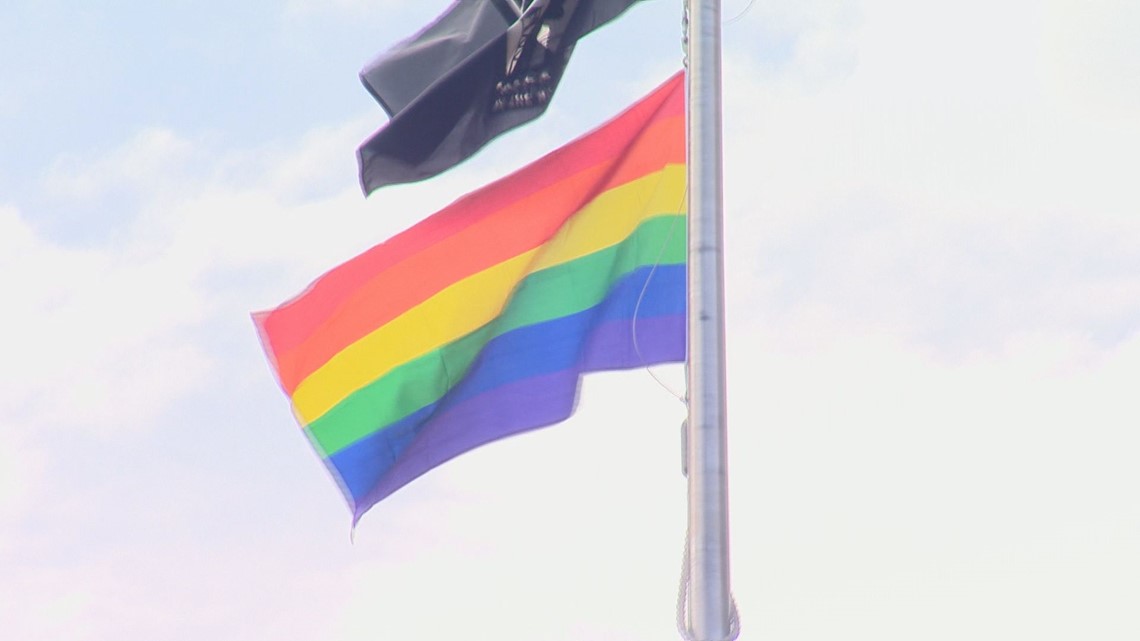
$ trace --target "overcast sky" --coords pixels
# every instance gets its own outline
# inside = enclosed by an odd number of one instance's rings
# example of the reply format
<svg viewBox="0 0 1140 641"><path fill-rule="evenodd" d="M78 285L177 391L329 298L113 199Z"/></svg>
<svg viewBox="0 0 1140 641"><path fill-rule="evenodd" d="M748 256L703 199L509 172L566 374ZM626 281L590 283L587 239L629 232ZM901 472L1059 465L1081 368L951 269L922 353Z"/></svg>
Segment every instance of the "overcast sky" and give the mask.
<svg viewBox="0 0 1140 641"><path fill-rule="evenodd" d="M0 431L0 636L11 639L96 641L655 640L674 638L674 605L684 537L685 491L679 468L680 402L644 371L587 376L576 416L566 423L487 446L436 469L372 509L349 540L350 516L338 491L300 432L257 342L249 312L278 305L325 271L453 200L593 128L680 68L680 1L650 0L581 42L548 113L435 180L360 196L353 152L385 118L355 77L369 57L423 26L446 6L442 0L290 0L123 2L6 0L0 7ZM1140 5L1130 0L796 0L757 0L724 31L733 584L746 638L780 641L1140 639L1140 45ZM679 365L654 370L674 392L684 386ZM744 11L748 0L724 0L726 20Z"/></svg>

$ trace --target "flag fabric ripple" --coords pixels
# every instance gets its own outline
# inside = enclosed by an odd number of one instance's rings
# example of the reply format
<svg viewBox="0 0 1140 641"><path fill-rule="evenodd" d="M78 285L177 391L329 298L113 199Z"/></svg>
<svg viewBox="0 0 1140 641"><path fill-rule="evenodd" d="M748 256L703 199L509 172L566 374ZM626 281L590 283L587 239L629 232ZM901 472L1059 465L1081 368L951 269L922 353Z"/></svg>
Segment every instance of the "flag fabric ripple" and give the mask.
<svg viewBox="0 0 1140 641"><path fill-rule="evenodd" d="M371 61L361 72L362 83L393 119L358 146L357 154L362 189L366 195L383 186L418 181L434 176L470 157L497 136L543 115L562 77L578 39L621 15L635 0L466 0L452 3L448 10L422 31Z"/></svg>
<svg viewBox="0 0 1140 641"><path fill-rule="evenodd" d="M428 470L469 449L509 435L562 421L573 413L581 374L685 359L685 159L683 74L679 73L609 123L507 177L478 190L320 277L297 297L272 310L253 314L263 346L306 434L341 487L356 520L374 504Z"/></svg>

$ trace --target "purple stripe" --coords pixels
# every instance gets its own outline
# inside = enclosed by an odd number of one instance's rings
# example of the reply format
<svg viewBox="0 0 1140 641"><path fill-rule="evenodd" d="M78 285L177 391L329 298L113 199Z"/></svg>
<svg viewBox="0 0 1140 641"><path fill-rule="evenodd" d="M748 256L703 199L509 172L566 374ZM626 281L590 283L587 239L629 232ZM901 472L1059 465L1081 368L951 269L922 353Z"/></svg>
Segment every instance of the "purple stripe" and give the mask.
<svg viewBox="0 0 1140 641"><path fill-rule="evenodd" d="M354 506L354 521L359 519L370 507L427 471L468 450L504 437L563 421L572 414L576 405L580 376L587 372L630 368L666 362L684 361L685 355L685 315L637 319L637 336L640 353L633 348L629 320L617 320L600 325L594 329L577 366L557 372L517 381L486 391L432 417L374 488Z"/></svg>

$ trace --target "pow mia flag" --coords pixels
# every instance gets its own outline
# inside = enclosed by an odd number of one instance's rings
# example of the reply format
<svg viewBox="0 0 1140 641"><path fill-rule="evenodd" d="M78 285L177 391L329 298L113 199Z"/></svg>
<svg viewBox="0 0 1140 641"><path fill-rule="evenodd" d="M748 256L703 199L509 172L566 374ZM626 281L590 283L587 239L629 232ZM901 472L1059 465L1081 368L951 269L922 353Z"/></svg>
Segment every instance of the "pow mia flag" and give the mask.
<svg viewBox="0 0 1140 641"><path fill-rule="evenodd" d="M392 118L358 148L361 184L366 195L385 185L413 182L437 175L475 153L497 135L539 117L547 107L579 38L621 14L638 0L457 0L447 11L419 33L402 42L367 65L359 75L365 86Z"/></svg>

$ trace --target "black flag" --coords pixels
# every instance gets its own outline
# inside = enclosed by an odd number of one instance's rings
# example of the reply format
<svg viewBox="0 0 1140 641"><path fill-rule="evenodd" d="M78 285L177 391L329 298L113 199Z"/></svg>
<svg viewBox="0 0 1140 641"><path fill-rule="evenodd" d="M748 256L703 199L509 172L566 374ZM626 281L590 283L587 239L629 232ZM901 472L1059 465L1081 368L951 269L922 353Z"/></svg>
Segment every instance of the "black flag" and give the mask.
<svg viewBox="0 0 1140 641"><path fill-rule="evenodd" d="M543 114L565 69L577 39L619 15L637 0L460 0L424 30L377 58L360 73L363 83L393 119L358 148L361 182L365 195L385 185L412 182L434 176L466 159L496 136Z"/></svg>

